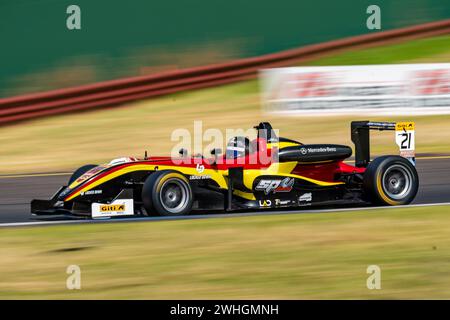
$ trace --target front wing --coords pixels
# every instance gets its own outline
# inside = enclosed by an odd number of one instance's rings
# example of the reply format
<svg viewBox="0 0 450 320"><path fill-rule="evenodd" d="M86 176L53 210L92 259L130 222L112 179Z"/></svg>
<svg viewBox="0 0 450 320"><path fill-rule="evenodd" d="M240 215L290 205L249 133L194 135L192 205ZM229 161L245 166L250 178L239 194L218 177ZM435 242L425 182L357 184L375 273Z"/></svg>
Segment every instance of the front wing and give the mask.
<svg viewBox="0 0 450 320"><path fill-rule="evenodd" d="M124 189L113 199L109 201L86 203L82 204L75 202L69 204L62 201L58 201L58 196L66 187L62 186L50 200L35 199L31 201L31 213L34 215L64 215L97 218L106 218L124 216L131 216L135 214L135 209L132 189Z"/></svg>

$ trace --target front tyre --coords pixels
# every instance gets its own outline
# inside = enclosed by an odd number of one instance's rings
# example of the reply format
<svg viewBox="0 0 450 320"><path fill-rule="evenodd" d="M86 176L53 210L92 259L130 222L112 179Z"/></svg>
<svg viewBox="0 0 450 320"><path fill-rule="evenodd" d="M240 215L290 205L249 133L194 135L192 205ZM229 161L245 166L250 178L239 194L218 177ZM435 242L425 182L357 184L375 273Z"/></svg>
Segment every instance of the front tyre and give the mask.
<svg viewBox="0 0 450 320"><path fill-rule="evenodd" d="M419 178L415 167L405 158L398 156L382 156L370 162L364 174L364 179L363 184L365 193L371 202L377 205L402 205L409 204L415 197L417 193L419 185Z"/></svg>
<svg viewBox="0 0 450 320"><path fill-rule="evenodd" d="M148 214L156 213L161 216L179 216L187 214L191 211L193 200L193 193L188 180L184 175L172 170L161 170L151 174L145 181L142 191L142 198L144 206Z"/></svg>

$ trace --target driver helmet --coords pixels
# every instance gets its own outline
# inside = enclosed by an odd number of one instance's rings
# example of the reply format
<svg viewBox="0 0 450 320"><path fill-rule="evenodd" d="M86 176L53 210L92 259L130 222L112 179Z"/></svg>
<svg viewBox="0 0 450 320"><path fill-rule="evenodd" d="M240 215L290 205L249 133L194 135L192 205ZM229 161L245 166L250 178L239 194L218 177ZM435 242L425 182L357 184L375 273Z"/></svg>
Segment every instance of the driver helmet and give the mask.
<svg viewBox="0 0 450 320"><path fill-rule="evenodd" d="M227 145L226 152L226 158L233 159L237 158L242 157L249 153L250 140L246 137L241 136L237 136L230 139Z"/></svg>

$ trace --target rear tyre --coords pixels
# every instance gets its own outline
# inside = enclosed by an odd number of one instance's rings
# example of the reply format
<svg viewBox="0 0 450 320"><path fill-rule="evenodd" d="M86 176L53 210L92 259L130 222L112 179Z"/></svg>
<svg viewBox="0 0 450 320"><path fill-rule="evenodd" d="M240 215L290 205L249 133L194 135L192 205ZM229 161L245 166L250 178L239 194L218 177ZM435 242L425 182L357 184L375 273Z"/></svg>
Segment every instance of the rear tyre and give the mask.
<svg viewBox="0 0 450 320"><path fill-rule="evenodd" d="M157 214L161 216L179 216L187 214L191 211L193 200L193 194L189 182L185 176L173 170L162 170L151 174L145 181L142 191L142 197L143 203L148 215Z"/></svg>
<svg viewBox="0 0 450 320"><path fill-rule="evenodd" d="M79 168L73 173L68 182L68 186L69 185L71 184L85 173L91 169L96 167L99 165L89 164L87 165L85 165Z"/></svg>
<svg viewBox="0 0 450 320"><path fill-rule="evenodd" d="M383 156L373 160L368 166L364 175L363 185L365 194L371 203L378 205L402 205L409 204L415 197L417 193L419 185L419 178L415 167L405 158L398 156Z"/></svg>

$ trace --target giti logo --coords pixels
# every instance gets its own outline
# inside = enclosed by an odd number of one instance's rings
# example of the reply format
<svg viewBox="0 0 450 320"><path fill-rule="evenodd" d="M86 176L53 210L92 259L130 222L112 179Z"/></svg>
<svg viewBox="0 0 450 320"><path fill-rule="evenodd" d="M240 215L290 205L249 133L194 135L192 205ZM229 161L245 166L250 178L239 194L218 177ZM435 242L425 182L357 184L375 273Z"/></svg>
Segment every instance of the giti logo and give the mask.
<svg viewBox="0 0 450 320"><path fill-rule="evenodd" d="M110 212L121 211L125 211L125 204L117 204L115 205L104 205L100 207L100 211L103 212Z"/></svg>
<svg viewBox="0 0 450 320"><path fill-rule="evenodd" d="M414 122L397 122L396 125L395 130L398 131L403 131L414 130Z"/></svg>

